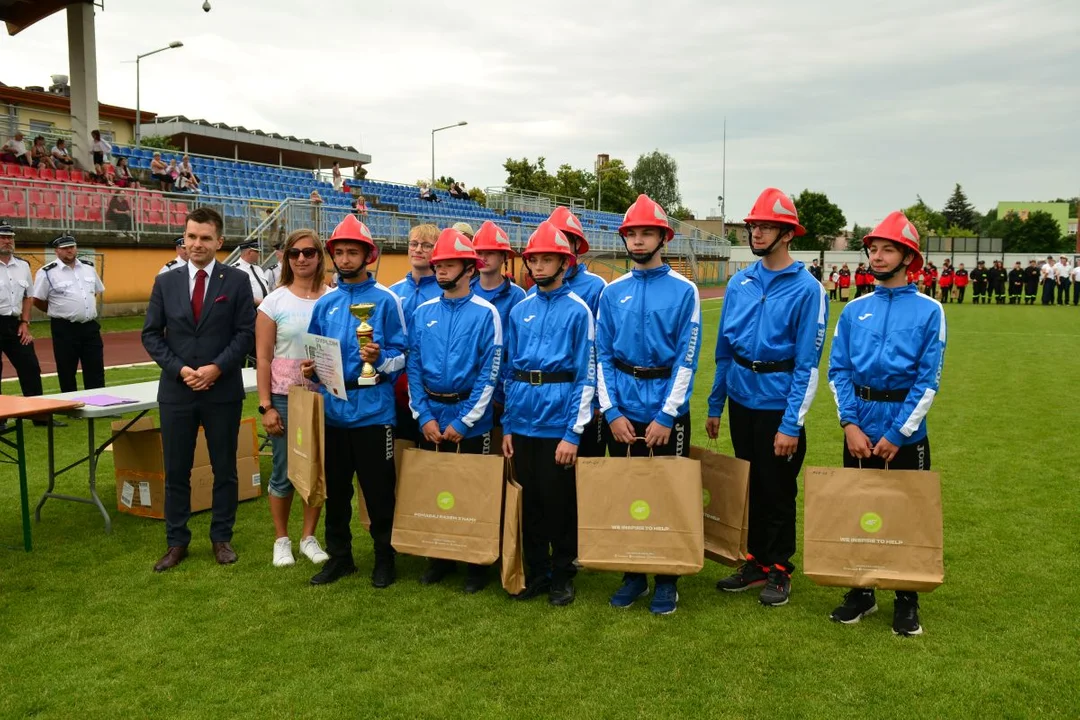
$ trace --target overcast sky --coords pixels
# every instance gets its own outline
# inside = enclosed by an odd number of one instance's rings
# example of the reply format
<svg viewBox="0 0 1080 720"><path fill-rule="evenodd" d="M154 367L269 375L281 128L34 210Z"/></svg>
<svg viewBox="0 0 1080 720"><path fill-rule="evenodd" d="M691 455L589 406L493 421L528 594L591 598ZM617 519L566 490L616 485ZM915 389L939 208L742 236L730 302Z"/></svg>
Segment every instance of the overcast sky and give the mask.
<svg viewBox="0 0 1080 720"><path fill-rule="evenodd" d="M795 195L805 187L826 192L851 222L872 223L921 196L939 208L958 181L982 211L1005 199L1049 199L1080 194L1080 3L1076 0L967 0L723 2L719 0L644 2L409 2L213 0L210 14L200 10L201 0L107 0L96 18L100 101L135 107L134 56L181 39L186 47L143 60L142 103L145 109L352 145L373 156L370 178L412 182L431 173L430 129L465 119L470 124L436 135L436 171L481 187L503 184L505 158L545 155L550 170L565 162L590 169L598 152L633 163L640 154L658 148L678 160L683 202L702 217L716 206L722 185L721 128L727 116L727 216L741 220L762 188L773 184ZM62 12L13 37L0 37L0 81L10 85L48 85L50 73L67 73L66 18Z"/></svg>

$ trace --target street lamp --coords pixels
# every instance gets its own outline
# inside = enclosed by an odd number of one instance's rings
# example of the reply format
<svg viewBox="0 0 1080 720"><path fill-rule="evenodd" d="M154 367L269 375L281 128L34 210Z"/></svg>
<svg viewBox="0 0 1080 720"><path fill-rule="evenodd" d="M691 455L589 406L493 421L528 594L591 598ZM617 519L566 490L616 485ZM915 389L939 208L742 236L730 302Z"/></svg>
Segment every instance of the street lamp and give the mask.
<svg viewBox="0 0 1080 720"><path fill-rule="evenodd" d="M460 121L454 124L438 128L432 129L431 134L431 183L433 190L435 183L435 133L440 131L453 128L468 125L467 121Z"/></svg>
<svg viewBox="0 0 1080 720"><path fill-rule="evenodd" d="M140 63L141 59L170 49L174 49L183 47L182 41L172 41L169 45L144 54L138 55L136 59L137 73L137 93L136 110L135 133L135 144L137 148L141 146L141 102L140 93L141 89L140 84Z"/></svg>

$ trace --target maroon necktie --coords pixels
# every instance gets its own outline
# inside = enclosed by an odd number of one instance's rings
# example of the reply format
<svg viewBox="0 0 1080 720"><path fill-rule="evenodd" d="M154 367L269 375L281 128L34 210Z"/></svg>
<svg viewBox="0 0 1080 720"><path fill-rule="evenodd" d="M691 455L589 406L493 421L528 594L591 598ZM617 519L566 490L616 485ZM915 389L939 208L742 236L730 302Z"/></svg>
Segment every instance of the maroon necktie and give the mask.
<svg viewBox="0 0 1080 720"><path fill-rule="evenodd" d="M205 279L207 275L204 269L200 269L196 272L194 290L191 299L192 308L195 322L199 322L204 302L205 288Z"/></svg>

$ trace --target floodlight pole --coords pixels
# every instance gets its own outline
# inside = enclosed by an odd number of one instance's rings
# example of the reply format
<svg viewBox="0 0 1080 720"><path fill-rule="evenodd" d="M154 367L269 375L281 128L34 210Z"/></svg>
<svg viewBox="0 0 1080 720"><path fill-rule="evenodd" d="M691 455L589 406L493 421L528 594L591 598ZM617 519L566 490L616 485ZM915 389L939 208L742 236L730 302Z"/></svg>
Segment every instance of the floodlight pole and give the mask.
<svg viewBox="0 0 1080 720"><path fill-rule="evenodd" d="M182 41L173 41L169 45L144 54L137 55L136 61L137 79L136 95L135 142L136 149L141 147L141 84L140 63L142 58L168 50L183 47Z"/></svg>
<svg viewBox="0 0 1080 720"><path fill-rule="evenodd" d="M435 186L435 133L444 130L467 125L467 121L460 121L454 124L438 128L432 129L431 134L431 186L433 190Z"/></svg>

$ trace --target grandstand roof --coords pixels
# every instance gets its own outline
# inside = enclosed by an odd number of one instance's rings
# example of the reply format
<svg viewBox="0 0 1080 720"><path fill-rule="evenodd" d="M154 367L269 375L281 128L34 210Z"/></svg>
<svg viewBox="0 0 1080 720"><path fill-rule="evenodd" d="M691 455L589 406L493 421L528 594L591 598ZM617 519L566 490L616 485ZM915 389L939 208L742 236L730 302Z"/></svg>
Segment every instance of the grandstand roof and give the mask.
<svg viewBox="0 0 1080 720"><path fill-rule="evenodd" d="M13 36L42 19L70 5L81 4L70 0L37 0L31 3L24 0L0 0L0 20L6 23L9 35Z"/></svg>
<svg viewBox="0 0 1080 720"><path fill-rule="evenodd" d="M70 113L71 101L67 95L5 85L0 81L0 102L46 108ZM135 109L99 103L99 116L125 120L133 123L137 117ZM153 121L156 116L151 111L141 110L144 123Z"/></svg>

